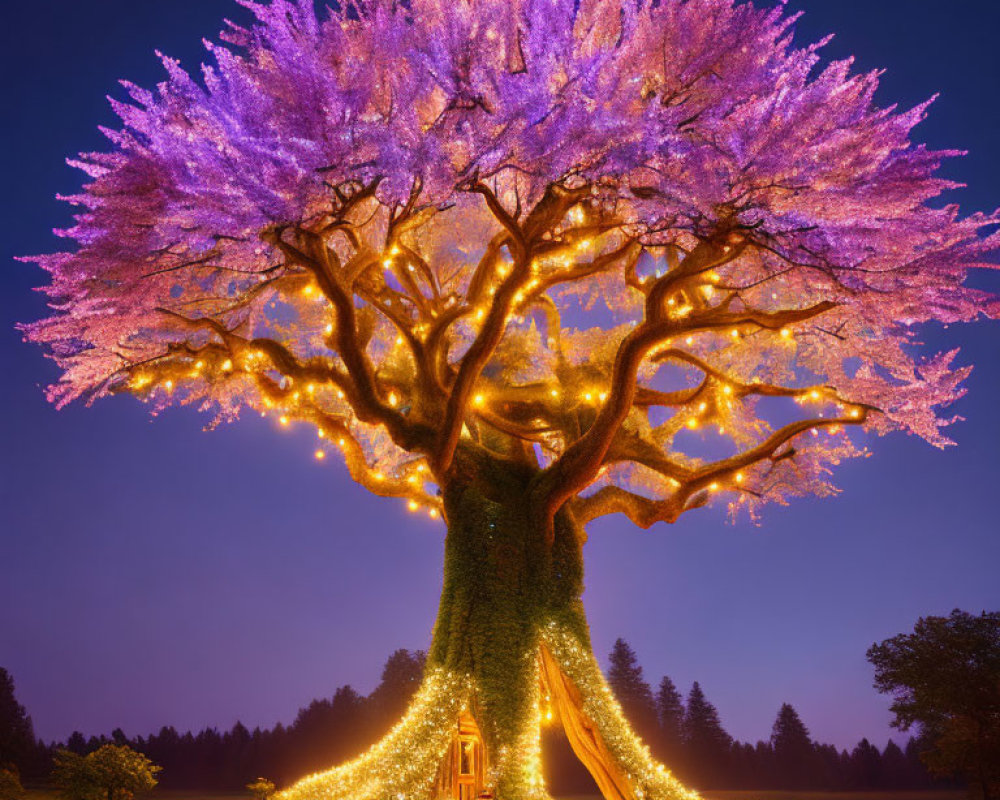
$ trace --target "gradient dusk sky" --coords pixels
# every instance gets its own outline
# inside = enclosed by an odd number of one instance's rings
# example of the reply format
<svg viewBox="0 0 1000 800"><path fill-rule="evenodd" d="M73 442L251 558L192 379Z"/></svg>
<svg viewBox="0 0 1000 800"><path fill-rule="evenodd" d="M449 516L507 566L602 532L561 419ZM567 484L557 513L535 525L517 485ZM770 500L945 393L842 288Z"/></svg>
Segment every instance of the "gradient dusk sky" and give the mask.
<svg viewBox="0 0 1000 800"><path fill-rule="evenodd" d="M443 525L355 487L335 458L316 464L309 432L282 432L255 416L208 433L200 429L207 419L185 408L151 420L144 405L124 396L56 412L41 391L56 373L39 348L23 344L13 325L42 315L41 271L12 258L59 248L49 229L66 224L69 209L53 197L77 189L82 177L62 160L78 151L105 147L96 125L116 125L104 94L120 96L119 77L149 86L162 78L155 48L197 67L203 37L215 37L224 16L246 17L232 0L50 0L7 7L2 30L4 220L0 304L0 657L44 740L63 739L72 732L146 734L169 724L180 730L291 722L298 708L346 683L368 693L392 649L428 646L442 575ZM687 514L678 525L641 532L619 516L590 526L585 600L599 657L621 636L635 648L651 684L667 673L684 693L698 679L731 734L742 740L766 739L781 703L792 702L816 739L850 748L864 735L881 746L890 735L888 701L876 694L864 652L871 643L909 629L920 615L1000 609L1000 413L1000 326L987 324L927 332L928 350L962 346L961 362L977 365L956 411L966 418L948 431L959 445L942 452L903 434L870 442L874 455L843 466L837 480L843 495L769 510L761 527L728 524L724 507ZM971 155L945 164L944 175L970 185L950 195L968 213L1000 206L1000 52L995 42L1000 6L995 0L791 0L789 7L807 12L796 28L803 43L836 32L825 58L856 56L858 69L886 68L878 101L910 106L941 92L916 137L936 148L967 148ZM1000 290L998 275L985 275L977 283Z"/></svg>

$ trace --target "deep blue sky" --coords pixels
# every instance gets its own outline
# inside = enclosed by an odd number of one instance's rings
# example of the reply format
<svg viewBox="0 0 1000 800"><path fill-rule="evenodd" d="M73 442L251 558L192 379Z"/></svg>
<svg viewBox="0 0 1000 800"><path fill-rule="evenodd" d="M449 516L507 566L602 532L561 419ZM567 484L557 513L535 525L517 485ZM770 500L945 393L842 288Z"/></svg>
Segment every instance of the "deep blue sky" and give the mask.
<svg viewBox="0 0 1000 800"><path fill-rule="evenodd" d="M4 163L0 361L0 666L8 667L41 737L64 738L73 730L143 734L170 723L180 729L289 722L299 707L347 682L368 692L393 648L427 646L441 579L443 527L356 488L335 460L314 464L308 434L280 434L256 417L208 434L196 414L182 409L150 421L145 406L123 397L57 412L45 404L41 389L55 374L38 349L22 344L12 325L41 315L40 272L11 258L58 247L48 229L66 223L67 211L52 195L76 189L81 179L62 159L80 150L103 146L95 126L115 122L103 97L124 77L149 86L161 78L155 48L197 65L202 37L215 35L224 16L242 13L230 0L53 0L13 5L4 12L0 46L4 92L0 147ZM960 445L943 453L904 435L874 442L874 457L841 468L842 497L773 510L761 527L728 524L722 509L690 514L677 525L640 533L619 517L593 525L587 549L587 603L597 652L603 656L620 635L635 647L652 683L668 673L684 692L698 679L732 734L746 740L766 738L781 702L792 702L816 738L849 747L864 735L883 745L889 735L887 701L874 692L863 652L873 642L910 628L919 615L1000 608L997 465L1000 326L985 324L933 335L937 346L962 345L964 361L978 364L958 411L968 419L951 430ZM911 105L938 91L942 96L918 135L933 146L966 148L972 154L947 166L946 174L971 185L955 195L969 212L1000 206L997 82L1000 77L1000 5L993 0L792 0L807 12L798 29L803 40L837 32L826 56L857 55L859 68L886 67L880 101Z"/></svg>

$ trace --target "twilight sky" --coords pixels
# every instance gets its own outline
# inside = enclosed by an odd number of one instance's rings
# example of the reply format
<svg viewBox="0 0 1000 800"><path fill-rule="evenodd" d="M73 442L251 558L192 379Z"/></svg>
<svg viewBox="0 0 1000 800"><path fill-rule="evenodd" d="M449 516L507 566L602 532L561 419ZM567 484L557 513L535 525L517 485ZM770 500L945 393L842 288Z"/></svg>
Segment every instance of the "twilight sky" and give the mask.
<svg viewBox="0 0 1000 800"><path fill-rule="evenodd" d="M224 16L243 16L233 0L51 0L7 9L0 38L0 73L4 80L0 149L4 178L0 313L0 656L43 739L64 739L71 732L146 734L168 723L180 729L290 723L299 707L347 682L363 692L372 690L386 656L397 647L422 648L429 643L441 577L443 525L407 514L403 502L375 498L353 484L336 458L316 465L308 432L280 432L255 416L208 434L194 411L173 409L153 421L138 401L119 397L55 412L40 391L56 374L39 349L22 344L13 324L41 316L40 271L11 258L58 248L48 229L66 223L69 211L52 197L78 188L82 175L65 166L63 157L105 145L95 126L116 124L104 98L122 77L150 87L162 77L154 48L180 58L190 68L202 60L201 37L215 37ZM962 362L977 364L957 412L967 418L949 431L960 445L943 452L903 435L871 442L875 455L840 469L841 497L770 510L761 527L728 524L723 508L687 514L678 525L641 532L618 516L590 526L585 600L599 657L621 636L634 646L652 684L668 673L684 693L698 679L732 735L750 742L767 737L781 702L793 703L816 739L849 748L865 735L882 746L889 735L887 701L874 692L864 653L870 643L909 629L919 615L1000 609L1000 526L997 522L1000 368L1000 327L986 324L927 333L930 348L963 347ZM797 30L803 42L836 32L825 57L856 55L859 69L886 68L879 101L911 106L937 91L942 94L917 136L932 146L969 149L971 155L946 165L944 175L971 185L951 196L968 212L1000 206L1000 110L994 101L1000 66L993 36L1000 24L1000 6L992 0L791 0L790 7L807 11ZM996 275L979 281L1000 291Z"/></svg>

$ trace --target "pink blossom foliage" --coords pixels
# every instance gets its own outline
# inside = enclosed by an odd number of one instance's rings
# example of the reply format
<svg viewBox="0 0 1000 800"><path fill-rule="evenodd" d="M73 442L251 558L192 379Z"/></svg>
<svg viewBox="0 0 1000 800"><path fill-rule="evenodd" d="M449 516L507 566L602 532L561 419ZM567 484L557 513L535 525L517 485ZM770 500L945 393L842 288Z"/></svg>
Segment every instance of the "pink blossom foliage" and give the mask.
<svg viewBox="0 0 1000 800"><path fill-rule="evenodd" d="M157 404L195 402L231 418L243 405L323 425L334 420L358 446L359 479L379 492L370 475L403 481L415 460L436 452L418 436L408 439L376 414L356 412L354 373L329 330L342 324L323 295L307 296L313 275L276 243L285 232L323 230L357 314L364 350L384 402L435 430L445 423L415 376L414 355L399 339L460 309L448 326L441 404L447 404L453 374L480 334L474 275L501 223L473 187L485 186L508 215L523 223L553 185L586 193L579 216L534 233L534 276L552 282L510 313L478 383L493 395L556 385L561 411L536 404L538 467L556 470L593 419L580 410L615 392L615 361L626 338L645 324L650 291L701 248L726 241L733 251L678 289L677 303L690 306L684 323L660 343L688 353L665 365L651 348L634 379L651 392L693 391L682 403L638 403L617 416L616 440L605 440L600 472L577 469L576 483L667 503L695 471L757 448L790 419L803 419L808 387L819 386L829 415L861 408L865 428L878 434L901 429L943 446L943 409L960 396L968 367L955 366L955 353L919 356L918 326L1000 316L998 297L964 285L970 270L995 267L998 215L967 216L936 199L955 185L935 175L945 156L910 141L929 104L905 111L873 105L878 73L853 74L849 60L822 65L818 45L798 49L792 42L792 16L726 0L409 0L359 0L318 17L310 0L243 1L257 19L251 27L229 26L198 81L165 56L166 79L153 92L125 82L130 102L111 101L124 127L106 131L113 148L74 160L91 181L68 201L78 207L69 250L35 259L51 276L52 316L24 326L27 339L47 346L64 373L49 395L58 404L128 388ZM817 420L756 459L699 474L672 512L661 505L646 524L700 503L697 493L721 480L737 507L830 491L829 467L860 452L843 429ZM276 356L254 367L241 358L240 342L277 341L302 367L334 370L338 379L306 398ZM428 272L410 285L382 265L396 235ZM519 402L508 393L487 418L466 409L477 442ZM575 266L624 250L608 267L569 271L557 244L573 250ZM362 187L374 187L371 199L338 217ZM360 290L367 270L384 271L375 289ZM821 304L822 313L798 319L794 314ZM552 321L548 305L562 311L561 327ZM565 423L570 392L576 424ZM211 320L239 342L196 320ZM386 315L386 298L402 311Z"/></svg>

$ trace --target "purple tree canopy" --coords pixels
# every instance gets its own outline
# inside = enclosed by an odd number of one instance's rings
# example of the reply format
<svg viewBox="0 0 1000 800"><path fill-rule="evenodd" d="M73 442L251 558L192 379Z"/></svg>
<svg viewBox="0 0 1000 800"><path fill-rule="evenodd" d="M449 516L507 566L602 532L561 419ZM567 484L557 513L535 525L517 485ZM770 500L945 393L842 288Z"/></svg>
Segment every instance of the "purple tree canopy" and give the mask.
<svg viewBox="0 0 1000 800"><path fill-rule="evenodd" d="M356 481L437 511L435 490L472 450L533 462L550 512L571 501L584 519L621 511L641 525L670 520L718 494L754 514L763 503L830 490L830 465L862 452L845 431L852 424L880 434L902 429L944 446L942 410L960 396L968 367L955 366L955 352L920 356L916 325L1000 317L998 297L964 285L971 269L995 267L998 214L966 217L936 199L953 184L934 175L945 156L910 141L929 103L904 112L872 105L879 74L852 74L850 61L819 64L819 44L797 50L791 40L792 16L726 0L587 0L357 1L317 18L311 0L276 0L266 5L243 1L257 19L251 28L229 25L198 82L165 56L166 79L154 92L126 83L132 103L112 102L124 127L105 131L113 148L73 160L91 179L80 193L65 199L78 207L69 251L35 258L51 275L52 316L24 326L27 339L46 345L64 372L49 394L56 404L128 390L154 404L195 403L229 420L244 407L316 425L326 445L341 447Z"/></svg>

